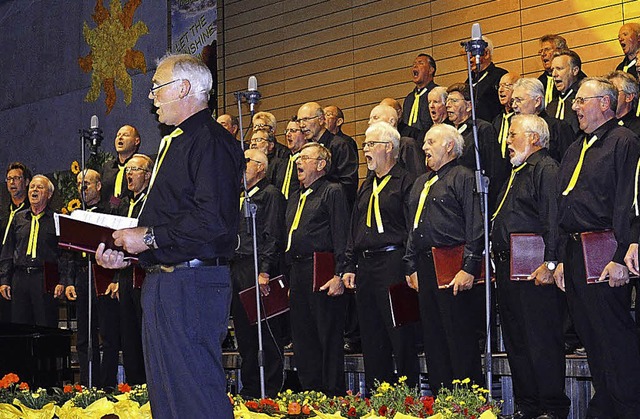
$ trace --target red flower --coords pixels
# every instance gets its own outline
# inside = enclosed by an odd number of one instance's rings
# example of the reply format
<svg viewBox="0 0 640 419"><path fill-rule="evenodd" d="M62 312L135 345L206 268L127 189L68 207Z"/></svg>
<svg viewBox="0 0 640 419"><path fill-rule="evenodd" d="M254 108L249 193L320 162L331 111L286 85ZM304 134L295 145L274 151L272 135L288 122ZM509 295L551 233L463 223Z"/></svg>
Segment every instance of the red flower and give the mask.
<svg viewBox="0 0 640 419"><path fill-rule="evenodd" d="M378 409L378 415L381 416L385 416L387 414L388 410L387 406L385 404Z"/></svg>
<svg viewBox="0 0 640 419"><path fill-rule="evenodd" d="M258 402L252 400L250 401L245 402L245 406L250 410L256 411L259 407L259 406Z"/></svg>
<svg viewBox="0 0 640 419"><path fill-rule="evenodd" d="M302 414L306 415L310 415L311 413L310 407L306 405L305 404L302 408Z"/></svg>
<svg viewBox="0 0 640 419"><path fill-rule="evenodd" d="M63 387L63 392L66 393L71 393L73 392L73 388L72 386L68 384Z"/></svg>
<svg viewBox="0 0 640 419"><path fill-rule="evenodd" d="M19 376L13 373L7 373L0 381L0 388L7 388L11 385L19 382Z"/></svg>
<svg viewBox="0 0 640 419"><path fill-rule="evenodd" d="M287 414L293 415L297 415L300 414L302 409L301 408L300 404L297 402L290 402L288 405Z"/></svg>
<svg viewBox="0 0 640 419"><path fill-rule="evenodd" d="M120 383L122 384L118 384L118 391L120 391L122 393L127 393L131 391L131 387L126 383Z"/></svg>
<svg viewBox="0 0 640 419"><path fill-rule="evenodd" d="M410 396L406 396L404 403L406 407L408 405L413 405L415 403L414 399Z"/></svg>
<svg viewBox="0 0 640 419"><path fill-rule="evenodd" d="M348 416L351 417L355 417L357 416L357 412L355 407L352 406L348 411Z"/></svg>
<svg viewBox="0 0 640 419"><path fill-rule="evenodd" d="M22 390L29 390L29 385L25 382L21 382L19 385L19 389Z"/></svg>
<svg viewBox="0 0 640 419"><path fill-rule="evenodd" d="M82 391L82 387L81 385L76 383L74 386L74 388L76 391L80 392Z"/></svg>

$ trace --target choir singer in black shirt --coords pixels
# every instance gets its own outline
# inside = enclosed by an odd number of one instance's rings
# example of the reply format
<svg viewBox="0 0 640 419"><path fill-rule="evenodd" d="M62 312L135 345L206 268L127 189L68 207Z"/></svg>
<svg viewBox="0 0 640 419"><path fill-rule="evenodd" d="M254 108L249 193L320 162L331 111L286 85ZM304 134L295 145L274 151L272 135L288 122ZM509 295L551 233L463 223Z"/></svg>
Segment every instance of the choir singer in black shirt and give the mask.
<svg viewBox="0 0 640 419"><path fill-rule="evenodd" d="M479 196L475 191L474 173L457 161L464 150L464 138L453 126L438 123L426 133L424 147L426 162L431 171L416 180L410 193L411 227L404 259L406 279L410 286L418 290L430 387L436 393L443 387L451 387L454 379L469 378L479 385L483 384L480 349L475 326L477 319L483 316L478 299L482 299L482 287L472 289L475 276L479 275L483 245L483 226ZM432 248L450 247L464 245L464 257L461 270L457 273L446 289L439 289L433 260Z"/></svg>

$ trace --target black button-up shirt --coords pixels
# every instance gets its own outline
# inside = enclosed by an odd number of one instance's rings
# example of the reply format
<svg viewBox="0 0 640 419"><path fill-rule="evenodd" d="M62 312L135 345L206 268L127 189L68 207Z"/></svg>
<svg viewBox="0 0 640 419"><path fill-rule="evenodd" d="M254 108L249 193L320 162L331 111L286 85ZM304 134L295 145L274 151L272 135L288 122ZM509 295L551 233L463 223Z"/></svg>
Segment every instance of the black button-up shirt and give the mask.
<svg viewBox="0 0 640 419"><path fill-rule="evenodd" d="M314 252L334 252L336 266L335 271L336 275L344 272L344 257L346 246L349 222L349 214L344 192L340 185L329 181L324 176L315 181L309 188L302 188L292 194L287 202L286 217L286 230L287 238L294 220L299 201L300 195L310 188L314 190L306 198L305 204L300 217L298 228L293 232L290 249L286 253L286 257L289 262L298 257L311 257Z"/></svg>
<svg viewBox="0 0 640 419"><path fill-rule="evenodd" d="M549 154L548 149L541 149L528 157L523 168L515 174L510 190L506 191L507 184L505 184L498 198L498 202L502 202L505 193L508 194L499 212L493 222L492 235L493 251L504 251L510 249L510 233L534 233L542 236L545 244L545 252L544 256L546 261L557 261L556 249L558 237L557 222L557 208L556 191L558 168L558 164Z"/></svg>
<svg viewBox="0 0 640 419"><path fill-rule="evenodd" d="M596 134L598 138L586 152L582 168L574 189L567 196L561 195L568 185L579 159L584 139L575 142L569 147L560 167L557 186L558 198L558 218L561 237L566 241L568 233L575 233L613 229L618 245L613 261L621 264L631 239L630 234L630 213L633 200L634 176L639 154L638 138L632 131L618 125L616 119L611 119L599 127L592 133L587 135L587 140Z"/></svg>
<svg viewBox="0 0 640 419"><path fill-rule="evenodd" d="M409 213L409 194L415 178L397 163L392 168L387 175L391 176L388 182L378 195L380 212L384 231L379 233L372 202L370 227L366 225L369 204L373 191L373 183L375 178L379 187L385 177L377 178L374 172L370 172L359 189L355 206L352 213L350 231L346 255L346 266L345 271L354 273L358 259L358 254L365 250L373 250L393 245L404 246L407 239L407 235L412 225Z"/></svg>
<svg viewBox="0 0 640 419"><path fill-rule="evenodd" d="M259 272L273 275L278 274L280 258L284 249L285 228L284 217L286 206L286 201L280 191L268 183L267 179L262 179L249 190L250 201L257 206L256 215L256 220ZM238 234L238 244L235 254L242 257L253 255L253 237L244 217L244 206L247 200L243 200L243 206L240 210L240 218Z"/></svg>
<svg viewBox="0 0 640 419"><path fill-rule="evenodd" d="M479 270L483 247L483 220L481 214L479 197L475 190L475 179L473 171L453 161L446 164L436 172L431 172L421 176L414 182L410 195L411 222L412 228L419 201L420 195L426 182L434 176L438 174L438 180L432 184L419 220L418 227L409 233L405 258L406 269L405 274L411 274L417 270L417 259L422 251L430 251L432 247L451 247L465 243L463 270L468 273L476 275Z"/></svg>
<svg viewBox="0 0 640 419"><path fill-rule="evenodd" d="M140 253L139 258L145 265L158 264L174 264L198 258L204 260L219 257L232 258L237 239L239 194L244 165L244 158L240 145L223 127L213 120L207 108L184 120L178 127L184 131L181 135L173 139L149 192L146 204L139 217L139 226L153 226L158 248Z"/></svg>

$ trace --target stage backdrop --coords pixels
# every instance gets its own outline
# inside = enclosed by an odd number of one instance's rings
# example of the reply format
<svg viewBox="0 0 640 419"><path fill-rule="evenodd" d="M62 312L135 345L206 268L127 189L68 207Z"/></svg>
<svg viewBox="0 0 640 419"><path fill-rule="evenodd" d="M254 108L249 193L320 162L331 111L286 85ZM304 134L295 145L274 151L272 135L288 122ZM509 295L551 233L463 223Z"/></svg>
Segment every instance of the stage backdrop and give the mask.
<svg viewBox="0 0 640 419"><path fill-rule="evenodd" d="M465 60L461 54L460 41L470 40L472 23L480 22L483 30L495 43L494 61L500 66L518 73L536 76L541 73L538 38L547 33L561 33L582 58L587 75L598 75L612 70L623 57L617 38L619 27L626 22L640 22L640 1L633 0L296 0L219 0L219 77L226 82L218 90L220 110L237 114L233 92L246 89L248 76L257 76L262 99L257 109L273 111L279 121L278 140L283 141L284 122L303 103L314 99L324 105L334 104L342 108L346 117L345 132L353 136L361 144L371 108L385 97L403 98L412 88L410 67L416 55L422 52L430 53L437 62L436 82L444 86L466 79ZM361 177L367 167L361 157Z"/></svg>
<svg viewBox="0 0 640 419"><path fill-rule="evenodd" d="M10 161L19 160L29 165L35 173L47 173L68 168L71 162L80 158L79 128L89 128L91 116L97 115L104 134L103 150L114 152L114 136L119 127L125 124L134 124L142 135L141 153L156 153L159 142L159 127L148 96L156 58L163 56L169 48L168 15L167 0L76 0L72 1L48 0L9 0L0 2L0 55L3 59L0 81L0 167L3 177L5 167Z"/></svg>

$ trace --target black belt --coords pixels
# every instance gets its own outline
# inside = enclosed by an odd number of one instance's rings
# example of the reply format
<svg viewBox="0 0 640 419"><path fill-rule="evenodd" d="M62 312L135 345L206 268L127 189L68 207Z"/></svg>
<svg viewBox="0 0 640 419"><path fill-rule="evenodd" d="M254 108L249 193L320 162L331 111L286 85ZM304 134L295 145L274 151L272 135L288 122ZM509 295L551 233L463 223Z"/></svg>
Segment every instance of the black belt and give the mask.
<svg viewBox="0 0 640 419"><path fill-rule="evenodd" d="M371 258L382 253L391 252L396 250L400 250L404 247L400 245L391 245L389 246L381 247L381 248L365 250L361 252L363 258Z"/></svg>
<svg viewBox="0 0 640 419"><path fill-rule="evenodd" d="M225 266L229 264L229 260L224 257L220 257L216 258L210 259L205 260L195 259L188 261L171 265L152 265L144 268L147 273L169 273L174 271L177 269L187 269L203 267L220 266Z"/></svg>
<svg viewBox="0 0 640 419"><path fill-rule="evenodd" d="M35 267L27 266L16 266L16 269L19 270L23 271L29 274L36 272L39 272L43 270L43 267L41 266L33 266Z"/></svg>
<svg viewBox="0 0 640 419"><path fill-rule="evenodd" d="M288 263L290 264L299 263L307 261L313 260L313 255L292 255L288 256Z"/></svg>

